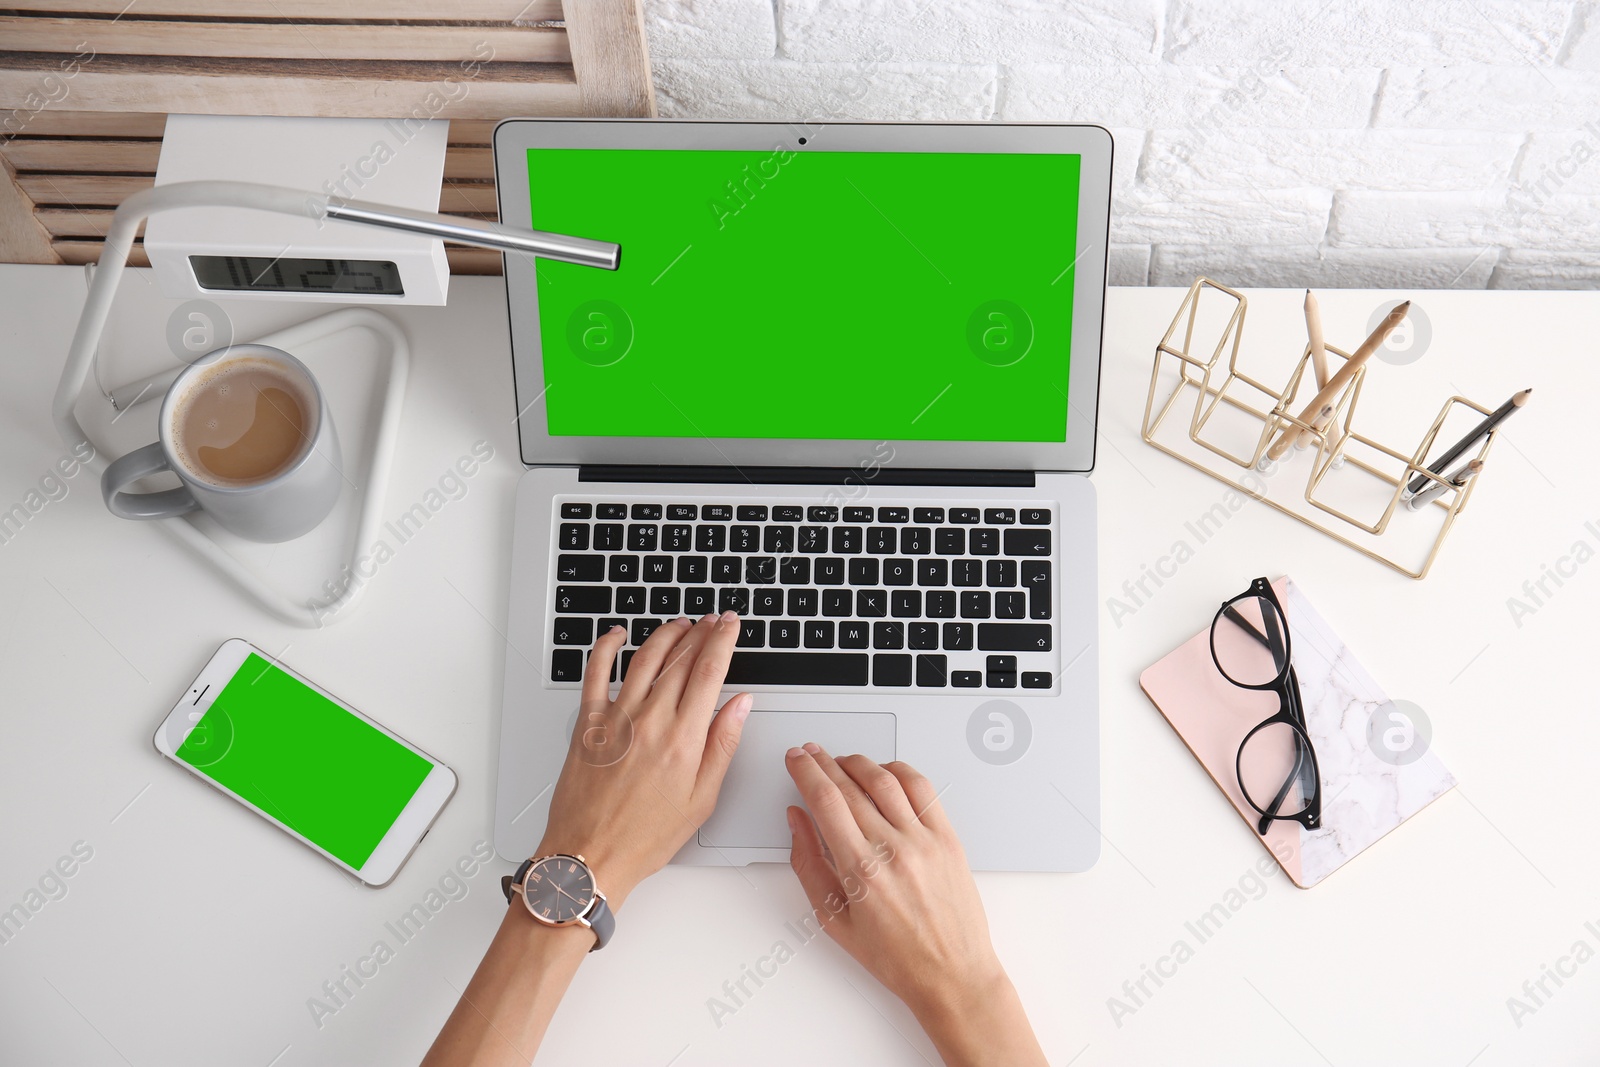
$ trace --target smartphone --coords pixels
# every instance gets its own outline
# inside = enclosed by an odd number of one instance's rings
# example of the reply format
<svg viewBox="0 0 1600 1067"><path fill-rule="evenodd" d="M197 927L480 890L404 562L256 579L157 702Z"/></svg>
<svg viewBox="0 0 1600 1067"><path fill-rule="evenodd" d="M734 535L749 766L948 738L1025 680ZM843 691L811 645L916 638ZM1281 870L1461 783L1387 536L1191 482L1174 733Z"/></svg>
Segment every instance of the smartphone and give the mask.
<svg viewBox="0 0 1600 1067"><path fill-rule="evenodd" d="M457 777L450 768L242 639L225 641L158 729L153 742L159 752L372 887L389 883L455 792Z"/></svg>

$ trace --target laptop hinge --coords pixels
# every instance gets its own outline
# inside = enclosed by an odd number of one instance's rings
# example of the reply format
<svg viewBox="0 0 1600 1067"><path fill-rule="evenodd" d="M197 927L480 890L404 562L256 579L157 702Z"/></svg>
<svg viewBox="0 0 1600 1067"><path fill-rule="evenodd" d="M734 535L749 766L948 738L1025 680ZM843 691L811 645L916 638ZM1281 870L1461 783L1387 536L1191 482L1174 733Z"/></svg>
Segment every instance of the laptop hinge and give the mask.
<svg viewBox="0 0 1600 1067"><path fill-rule="evenodd" d="M1033 470L1004 469L977 469L821 467L760 466L670 465L591 464L579 466L579 482L716 483L757 484L1027 487L1036 485Z"/></svg>

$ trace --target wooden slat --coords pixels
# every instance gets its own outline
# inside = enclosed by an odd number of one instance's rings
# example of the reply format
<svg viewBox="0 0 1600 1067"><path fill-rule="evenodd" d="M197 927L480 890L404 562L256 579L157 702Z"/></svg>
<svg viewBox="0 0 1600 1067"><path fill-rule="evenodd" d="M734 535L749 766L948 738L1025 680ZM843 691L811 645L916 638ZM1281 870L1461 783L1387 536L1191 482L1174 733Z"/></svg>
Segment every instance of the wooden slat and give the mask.
<svg viewBox="0 0 1600 1067"><path fill-rule="evenodd" d="M476 79L465 80L456 64L338 63L296 60L266 61L134 60L127 57L102 57L71 80L72 105L79 110L220 114L499 119L509 115L574 115L581 105L571 66L534 64L487 64ZM24 107L28 96L36 91L40 74L29 61L36 57L16 53L0 56L0 109ZM454 79L454 96L446 96L445 76Z"/></svg>
<svg viewBox="0 0 1600 1067"><path fill-rule="evenodd" d="M469 95L481 86L510 83L571 84L574 76L569 64L507 63L473 57L450 61L281 59L265 57L229 57L206 59L189 57L106 55L81 63L75 74L61 75L58 56L26 52L0 51L0 70L28 74L35 83L47 75L69 82L70 98L82 110L105 110L79 106L79 90L86 79L160 74L174 79L245 78L273 79L282 88L301 78L338 78L348 87L360 88L371 82L397 81L410 84L414 88L449 95L452 82L464 87L457 95Z"/></svg>
<svg viewBox="0 0 1600 1067"><path fill-rule="evenodd" d="M155 174L160 155L161 141L77 139L45 140L22 137L0 145L0 154L19 172L102 174ZM492 149L474 146L447 147L444 168L445 178L475 181L493 181Z"/></svg>
<svg viewBox="0 0 1600 1067"><path fill-rule="evenodd" d="M78 137L111 139L160 138L164 132L167 116L163 113L64 111L49 109L38 113L27 120L22 131L25 136L56 137ZM451 145L491 145L493 130L499 119L458 119L452 119L448 139Z"/></svg>
<svg viewBox="0 0 1600 1067"><path fill-rule="evenodd" d="M500 275L502 271L502 259L500 253L490 250L450 245L446 244L445 250L452 274L463 275Z"/></svg>
<svg viewBox="0 0 1600 1067"><path fill-rule="evenodd" d="M33 203L50 208L113 208L134 192L153 186L154 176L34 174L18 175L17 184ZM493 184L447 181L441 189L440 210L449 213L489 215L497 211Z"/></svg>
<svg viewBox="0 0 1600 1067"><path fill-rule="evenodd" d="M434 0L137 0L137 14L142 17L200 15L225 18L384 20L476 20L525 23L562 20L562 0L448 0L447 4ZM11 10L52 14L121 14L130 7L128 0L23 0Z"/></svg>
<svg viewBox="0 0 1600 1067"><path fill-rule="evenodd" d="M108 55L383 60L425 60L451 62L492 58L492 62L570 63L565 31L555 26L358 24L268 22L262 23L165 20L0 16L0 39L8 50L75 55L89 49L97 58Z"/></svg>
<svg viewBox="0 0 1600 1067"><path fill-rule="evenodd" d="M25 193L9 165L0 160L0 260L8 262L61 263L59 255L52 249L47 232L35 216L33 199Z"/></svg>
<svg viewBox="0 0 1600 1067"><path fill-rule="evenodd" d="M35 213L36 218L52 238L104 237L109 228L114 212L109 209L95 209L79 210L67 208L40 208Z"/></svg>
<svg viewBox="0 0 1600 1067"><path fill-rule="evenodd" d="M59 240L52 242L51 247L59 262L76 265L99 261L103 245L100 241ZM150 263L141 241L132 248L128 261L130 266L147 267Z"/></svg>
<svg viewBox="0 0 1600 1067"><path fill-rule="evenodd" d="M479 183L463 182L447 179L441 189L439 212L450 214L474 214L486 217L497 217L497 202L493 183Z"/></svg>
<svg viewBox="0 0 1600 1067"><path fill-rule="evenodd" d="M119 138L160 138L164 133L166 113L63 111L50 108L28 117L21 132L31 136Z"/></svg>
<svg viewBox="0 0 1600 1067"><path fill-rule="evenodd" d="M56 175L20 175L16 181L36 205L50 205L114 207L131 194L155 184L152 176Z"/></svg>
<svg viewBox="0 0 1600 1067"><path fill-rule="evenodd" d="M492 133L499 120L452 118L448 139L451 145L492 145Z"/></svg>
<svg viewBox="0 0 1600 1067"><path fill-rule="evenodd" d="M492 149L485 147L447 147L444 168L444 179L449 180L478 181L492 182L495 178Z"/></svg>
<svg viewBox="0 0 1600 1067"><path fill-rule="evenodd" d="M39 140L29 137L21 137L0 145L0 154L19 172L131 173L154 174L161 149L161 142L157 140L103 140L95 139Z"/></svg>
<svg viewBox="0 0 1600 1067"><path fill-rule="evenodd" d="M571 0L566 7L566 25L573 66L581 95L582 115L655 117L656 107L645 40L641 0L612 0L606 3Z"/></svg>

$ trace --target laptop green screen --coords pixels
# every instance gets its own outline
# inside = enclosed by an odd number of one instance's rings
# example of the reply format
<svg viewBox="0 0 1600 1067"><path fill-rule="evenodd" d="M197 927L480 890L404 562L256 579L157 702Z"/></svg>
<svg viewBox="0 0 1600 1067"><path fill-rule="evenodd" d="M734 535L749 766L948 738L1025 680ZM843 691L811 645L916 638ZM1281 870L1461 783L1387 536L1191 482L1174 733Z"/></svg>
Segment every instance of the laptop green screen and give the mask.
<svg viewBox="0 0 1600 1067"><path fill-rule="evenodd" d="M1065 441L1081 157L1068 154L790 151L532 149L527 153L533 228L621 242L621 266L614 272L538 259L539 314L548 432L553 436L844 439L1061 442Z"/></svg>

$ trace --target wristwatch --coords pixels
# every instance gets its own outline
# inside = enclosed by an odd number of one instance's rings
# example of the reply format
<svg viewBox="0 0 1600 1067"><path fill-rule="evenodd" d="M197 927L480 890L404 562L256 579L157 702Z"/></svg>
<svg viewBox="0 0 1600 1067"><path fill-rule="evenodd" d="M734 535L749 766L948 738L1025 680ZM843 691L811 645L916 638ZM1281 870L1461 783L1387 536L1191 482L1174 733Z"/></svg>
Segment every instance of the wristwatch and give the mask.
<svg viewBox="0 0 1600 1067"><path fill-rule="evenodd" d="M521 896L528 910L536 921L551 927L581 926L593 930L597 941L590 951L605 947L614 929L614 918L604 894L598 890L592 870L581 855L559 853L525 860L513 875L501 876L502 887L509 904L514 893Z"/></svg>

